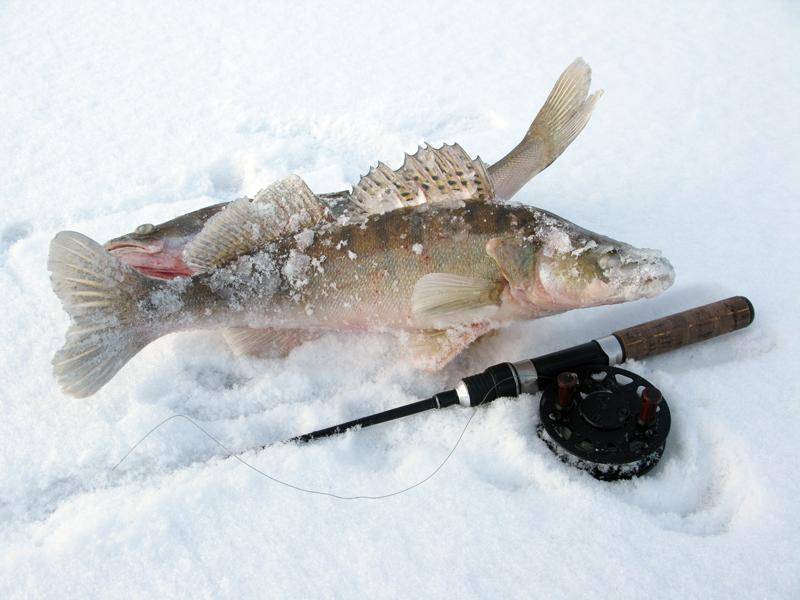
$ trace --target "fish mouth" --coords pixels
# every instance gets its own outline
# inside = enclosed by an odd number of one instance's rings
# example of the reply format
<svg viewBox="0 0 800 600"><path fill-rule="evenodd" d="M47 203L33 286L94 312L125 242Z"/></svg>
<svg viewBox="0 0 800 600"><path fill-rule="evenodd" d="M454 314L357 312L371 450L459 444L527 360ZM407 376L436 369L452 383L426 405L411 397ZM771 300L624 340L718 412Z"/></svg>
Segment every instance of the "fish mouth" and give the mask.
<svg viewBox="0 0 800 600"><path fill-rule="evenodd" d="M626 253L622 255L622 264L607 270L610 282L618 287L624 301L642 298L651 298L661 293L670 287L674 283L675 277L674 269L670 262L657 250L647 249L631 249Z"/></svg>
<svg viewBox="0 0 800 600"><path fill-rule="evenodd" d="M652 298L665 291L675 282L675 272L671 264L658 250L640 249L629 246L616 247L614 252L600 257L597 262L597 276L587 281L576 280L571 282L562 269L554 267L548 260L543 260L537 270L534 282L526 291L534 300L536 304L544 306L551 310L555 308L562 310L573 308L581 308L626 302L644 298Z"/></svg>
<svg viewBox="0 0 800 600"><path fill-rule="evenodd" d="M172 248L168 247L161 241L150 243L140 243L129 241L111 241L105 245L106 250L122 261L148 277L159 279L171 279L190 276L194 274L183 259L181 247Z"/></svg>
<svg viewBox="0 0 800 600"><path fill-rule="evenodd" d="M140 242L129 240L111 240L105 244L105 249L110 252L121 253L134 253L154 254L164 249L164 242L159 240L151 242Z"/></svg>

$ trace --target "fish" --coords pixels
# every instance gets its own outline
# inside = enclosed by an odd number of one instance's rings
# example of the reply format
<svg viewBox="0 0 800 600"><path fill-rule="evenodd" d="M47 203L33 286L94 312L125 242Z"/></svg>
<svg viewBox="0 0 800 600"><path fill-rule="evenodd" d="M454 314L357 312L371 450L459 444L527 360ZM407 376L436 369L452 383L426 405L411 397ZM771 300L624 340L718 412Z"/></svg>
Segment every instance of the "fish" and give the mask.
<svg viewBox="0 0 800 600"><path fill-rule="evenodd" d="M591 79L591 68L579 57L562 72L544 104L522 139L507 155L488 167L496 197L509 200L532 178L551 164L570 144L587 124L595 104L603 94L602 89L588 96ZM193 274L190 267L183 261L182 252L186 245L204 226L206 221L230 203L222 202L180 216L160 224L143 223L132 232L107 241L104 245L106 249L144 274L161 279L169 279ZM327 205L333 218L347 214L352 208L352 195L346 191L319 194L318 198ZM385 165L378 165L381 171L388 169Z"/></svg>
<svg viewBox="0 0 800 600"><path fill-rule="evenodd" d="M601 97L602 89L589 97L588 92L591 79L591 69L580 57L564 70L520 143L498 162L487 167L497 197L509 199L529 180L548 166L561 154L587 123L595 102ZM219 203L180 216L160 224L145 223L138 226L134 231L106 242L103 246L113 254L147 276L160 279L169 279L193 275L195 271L183 261L183 249L202 230L206 222L230 203ZM247 332L223 330L222 334L235 354L262 357L282 357L294 346L285 338L276 339L271 333ZM331 218L346 218L355 205L351 191L346 191L318 194L319 200L327 206ZM297 344L316 337L308 333L293 340ZM385 165L379 164L378 171L389 170Z"/></svg>
<svg viewBox="0 0 800 600"><path fill-rule="evenodd" d="M138 351L165 334L196 329L225 329L229 343L244 353L269 347L285 351L328 331L374 331L394 333L417 367L437 371L480 337L515 322L539 318L569 310L652 297L666 290L674 281L674 269L659 251L636 247L590 231L546 210L507 201L528 179L552 162L582 129L598 95L588 96L588 66L579 59L565 71L512 158L494 170L456 145L423 146L394 171L381 162L364 176L351 191L332 200L314 194L300 177L292 175L270 185L252 199L241 198L191 221L188 227L164 228L164 246L149 256L180 246L181 268L192 275L154 278L124 260L127 253L105 247L78 232L62 231L51 242L48 263L53 288L72 320L64 345L53 357L54 374L64 394L86 398L101 389Z"/></svg>

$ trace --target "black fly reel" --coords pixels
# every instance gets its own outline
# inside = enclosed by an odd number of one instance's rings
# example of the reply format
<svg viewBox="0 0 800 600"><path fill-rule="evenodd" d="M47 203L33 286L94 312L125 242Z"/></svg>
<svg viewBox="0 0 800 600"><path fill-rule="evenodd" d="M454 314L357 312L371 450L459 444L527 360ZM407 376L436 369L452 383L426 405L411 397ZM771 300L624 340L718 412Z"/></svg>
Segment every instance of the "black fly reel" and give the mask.
<svg viewBox="0 0 800 600"><path fill-rule="evenodd" d="M543 391L540 403L540 423L537 427L537 434L562 461L588 472L597 479L606 480L626 479L646 473L656 465L663 453L671 422L669 409L659 390L639 375L617 367L602 365L586 365L561 373Z"/></svg>

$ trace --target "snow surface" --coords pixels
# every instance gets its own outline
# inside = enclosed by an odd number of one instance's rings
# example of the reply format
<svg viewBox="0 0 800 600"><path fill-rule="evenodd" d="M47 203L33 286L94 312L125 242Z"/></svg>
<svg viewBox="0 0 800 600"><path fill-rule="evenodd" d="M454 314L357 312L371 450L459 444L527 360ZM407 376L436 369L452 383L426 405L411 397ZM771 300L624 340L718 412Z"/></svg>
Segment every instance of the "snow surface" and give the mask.
<svg viewBox="0 0 800 600"><path fill-rule="evenodd" d="M2 343L0 442L0 598L53 597L613 597L800 597L798 490L798 267L800 172L800 9L796 3L474 3L272 4L254 3L5 3L0 14L0 201L0 328ZM516 143L562 69L580 54L593 66L595 85L606 90L587 129L565 154L517 196L593 230L639 246L660 248L676 267L677 284L657 300L579 311L511 328L480 344L439 375L415 372L383 335L328 335L279 360L235 359L214 333L171 335L149 346L95 397L76 401L58 393L49 359L62 342L68 319L48 285L47 243L59 229L75 229L101 241L151 222L258 190L291 172L301 176L318 192L342 190L379 159L395 167L422 142L455 142L492 163ZM424 397L493 362L537 355L644 320L738 293L751 297L758 315L751 329L632 366L661 387L673 408L673 428L662 463L647 478L610 485L560 464L534 435L536 397L499 401L477 413L455 455L433 479L408 493L382 500L346 501L306 494L272 483L231 458L184 420L173 419L141 445L114 474L108 471L149 428L174 413L188 415L236 451ZM318 443L244 454L255 467L297 485L349 495L387 493L417 482L441 463L467 421L469 411L454 408Z"/></svg>

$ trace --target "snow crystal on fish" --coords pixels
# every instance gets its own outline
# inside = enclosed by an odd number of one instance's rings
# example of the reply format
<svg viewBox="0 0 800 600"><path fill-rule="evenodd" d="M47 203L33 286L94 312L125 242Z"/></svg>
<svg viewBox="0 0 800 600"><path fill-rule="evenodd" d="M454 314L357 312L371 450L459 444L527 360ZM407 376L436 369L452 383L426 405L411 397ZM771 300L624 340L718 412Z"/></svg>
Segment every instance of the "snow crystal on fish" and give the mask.
<svg viewBox="0 0 800 600"><path fill-rule="evenodd" d="M572 252L573 256L578 256L583 253L587 251L597 247L597 242L593 240L581 240L586 242L582 246L575 248Z"/></svg>
<svg viewBox="0 0 800 600"><path fill-rule="evenodd" d="M306 228L294 236L295 242L296 240L297 249L302 251L305 250L313 244L315 234L313 230Z"/></svg>
<svg viewBox="0 0 800 600"><path fill-rule="evenodd" d="M156 288L151 291L148 298L151 305L157 308L161 315L166 315L173 314L181 310L184 306L182 295L187 286L189 280L180 278L171 281L168 285Z"/></svg>
<svg viewBox="0 0 800 600"><path fill-rule="evenodd" d="M269 249L255 254L240 257L232 263L212 272L208 280L211 289L225 298L229 307L236 311L240 311L246 308L248 301L255 297L271 297L279 288L278 267L271 255L274 249L272 245Z"/></svg>
<svg viewBox="0 0 800 600"><path fill-rule="evenodd" d="M551 257L557 254L564 254L572 251L572 246L569 235L564 231L560 229L553 229L546 236L542 252L546 257Z"/></svg>
<svg viewBox="0 0 800 600"><path fill-rule="evenodd" d="M282 272L288 282L293 289L299 289L308 284L307 272L311 264L311 259L307 255L292 249L289 254L282 268Z"/></svg>
<svg viewBox="0 0 800 600"><path fill-rule="evenodd" d="M325 270L322 264L328 258L324 255L320 256L311 260L311 265L315 268L316 272L321 274L325 272Z"/></svg>

